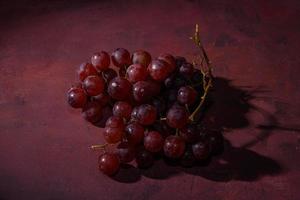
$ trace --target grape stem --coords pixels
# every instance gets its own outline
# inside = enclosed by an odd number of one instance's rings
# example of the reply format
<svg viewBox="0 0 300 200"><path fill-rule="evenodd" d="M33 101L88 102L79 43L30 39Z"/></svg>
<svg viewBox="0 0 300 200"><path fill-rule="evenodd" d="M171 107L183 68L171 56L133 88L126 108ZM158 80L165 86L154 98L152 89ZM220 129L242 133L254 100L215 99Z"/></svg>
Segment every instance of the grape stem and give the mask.
<svg viewBox="0 0 300 200"><path fill-rule="evenodd" d="M199 111L203 105L209 91L212 86L212 79L213 79L211 63L203 46L200 39L199 29L199 25L197 24L196 24L194 36L189 39L192 39L197 46L200 50L202 55L203 55L202 59L200 63L200 67L202 67L201 69L200 69L203 76L203 86L204 92L202 96L201 95L201 100L198 106L197 107L189 117L190 121L194 121L195 116ZM207 66L207 71L205 72L203 68L203 63L204 60Z"/></svg>
<svg viewBox="0 0 300 200"><path fill-rule="evenodd" d="M94 150L100 149L105 150L106 146L110 145L107 143L104 144L91 145L93 146L89 147Z"/></svg>

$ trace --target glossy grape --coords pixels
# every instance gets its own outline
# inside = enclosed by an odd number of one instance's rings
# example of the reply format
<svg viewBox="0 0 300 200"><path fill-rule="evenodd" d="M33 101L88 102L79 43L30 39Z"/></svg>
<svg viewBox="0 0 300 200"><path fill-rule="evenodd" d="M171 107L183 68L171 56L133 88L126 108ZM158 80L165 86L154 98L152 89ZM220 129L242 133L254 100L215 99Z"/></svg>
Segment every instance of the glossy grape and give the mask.
<svg viewBox="0 0 300 200"><path fill-rule="evenodd" d="M148 71L150 75L154 80L159 81L163 81L169 76L171 71L170 68L169 64L166 62L165 61L156 59L151 62L148 67Z"/></svg>
<svg viewBox="0 0 300 200"><path fill-rule="evenodd" d="M94 123L98 121L102 118L102 108L99 103L95 102L89 102L83 107L82 114L83 118L90 122Z"/></svg>
<svg viewBox="0 0 300 200"><path fill-rule="evenodd" d="M100 171L101 171L105 174L109 176L111 176L115 174L119 169L120 165L120 161L117 155L115 154L109 153L105 153L99 157L99 167Z"/></svg>
<svg viewBox="0 0 300 200"><path fill-rule="evenodd" d="M67 96L67 100L70 106L72 106L74 108L83 108L87 101L87 97L84 90L81 88L77 87L73 87L68 91Z"/></svg>
<svg viewBox="0 0 300 200"><path fill-rule="evenodd" d="M151 55L147 52L143 50L137 50L139 51L135 51L132 55L132 63L136 64L140 64L145 67L148 68L146 67L150 64L151 60Z"/></svg>
<svg viewBox="0 0 300 200"><path fill-rule="evenodd" d="M121 118L117 116L112 116L108 118L106 122L106 126L105 124L106 127L114 128L118 128L124 130L125 126L125 124L123 118Z"/></svg>
<svg viewBox="0 0 300 200"><path fill-rule="evenodd" d="M183 139L181 137L172 135L166 138L164 144L164 153L167 157L172 158L178 158L182 156L185 150L185 143Z"/></svg>
<svg viewBox="0 0 300 200"><path fill-rule="evenodd" d="M84 63L82 64L81 64L77 72L78 74L78 78L79 76L80 81L83 81L87 78L85 77L96 75L99 73L97 71L92 64L88 63Z"/></svg>
<svg viewBox="0 0 300 200"><path fill-rule="evenodd" d="M107 84L108 83L114 78L118 76L117 72L113 69L110 68L104 71L102 71L102 76L105 80Z"/></svg>
<svg viewBox="0 0 300 200"><path fill-rule="evenodd" d="M136 119L138 123L140 123L142 125L150 125L154 123L156 119L157 113L157 112L154 106L147 104L143 104L138 107Z"/></svg>
<svg viewBox="0 0 300 200"><path fill-rule="evenodd" d="M105 82L102 77L96 76L89 76L84 80L83 85L83 86L87 94L91 96L95 96L98 95L104 91L105 83Z"/></svg>
<svg viewBox="0 0 300 200"><path fill-rule="evenodd" d="M174 57L170 54L166 53L162 54L160 54L158 58L160 60L162 60L168 63L169 65L169 71L170 73L174 71L176 67L176 61Z"/></svg>
<svg viewBox="0 0 300 200"><path fill-rule="evenodd" d="M159 132L155 131L151 131L147 133L144 138L144 145L145 149L149 151L155 153L153 152L158 152L163 148L164 142L163 138Z"/></svg>
<svg viewBox="0 0 300 200"><path fill-rule="evenodd" d="M160 88L158 84L152 81L139 81L135 83L132 88L133 96L136 101L140 103L144 103L150 101L153 96L158 94L160 90Z"/></svg>
<svg viewBox="0 0 300 200"><path fill-rule="evenodd" d="M131 122L133 123L128 124L125 129L126 135L126 137L129 143L133 145L136 145L141 143L144 137L144 127L139 124L135 122Z"/></svg>
<svg viewBox="0 0 300 200"><path fill-rule="evenodd" d="M124 130L121 128L115 128L109 127L105 127L104 132L104 139L105 139L107 143L113 144L121 141L124 134Z"/></svg>
<svg viewBox="0 0 300 200"><path fill-rule="evenodd" d="M189 86L183 86L185 87L181 87L178 91L177 99L181 104L188 105L193 105L195 103L197 96L197 91L193 88Z"/></svg>
<svg viewBox="0 0 300 200"><path fill-rule="evenodd" d="M115 103L113 109L113 113L114 115L119 117L124 118L127 120L129 120L131 116L132 108L132 106L128 103L123 101L119 101Z"/></svg>
<svg viewBox="0 0 300 200"><path fill-rule="evenodd" d="M194 155L197 160L203 160L207 158L208 158L208 157L210 153L210 148L208 143L206 142L200 141L192 145L192 150Z"/></svg>
<svg viewBox="0 0 300 200"><path fill-rule="evenodd" d="M129 51L123 48L118 48L114 51L113 52L111 56L112 61L115 66L121 68L119 67L129 66L131 64L131 60Z"/></svg>
<svg viewBox="0 0 300 200"><path fill-rule="evenodd" d="M92 55L91 59L91 63L92 63L94 67L100 71L103 71L108 69L110 64L110 57L108 53L104 51L103 51L96 53Z"/></svg>
<svg viewBox="0 0 300 200"><path fill-rule="evenodd" d="M120 142L122 143L118 144L116 151L117 151L117 155L119 156L121 162L123 163L127 163L133 161L135 157L135 150L133 146L132 146L127 142Z"/></svg>
<svg viewBox="0 0 300 200"><path fill-rule="evenodd" d="M166 117L168 125L173 128L183 128L188 122L188 120L189 116L187 111L185 107L178 105L173 105L168 111Z"/></svg>
<svg viewBox="0 0 300 200"><path fill-rule="evenodd" d="M138 81L143 81L147 79L148 73L147 68L143 66L140 64L134 64L128 67L126 72L127 76L127 79L132 83L134 83Z"/></svg>
<svg viewBox="0 0 300 200"><path fill-rule="evenodd" d="M185 77L189 79L192 78L194 72L194 68L192 64L190 63L183 63L181 67L179 69L180 74L181 74Z"/></svg>
<svg viewBox="0 0 300 200"><path fill-rule="evenodd" d="M129 94L131 93L131 87L132 87L130 82L126 79L121 77L115 77L109 82L108 87L108 93L113 99L120 100L120 101L125 100L129 98Z"/></svg>

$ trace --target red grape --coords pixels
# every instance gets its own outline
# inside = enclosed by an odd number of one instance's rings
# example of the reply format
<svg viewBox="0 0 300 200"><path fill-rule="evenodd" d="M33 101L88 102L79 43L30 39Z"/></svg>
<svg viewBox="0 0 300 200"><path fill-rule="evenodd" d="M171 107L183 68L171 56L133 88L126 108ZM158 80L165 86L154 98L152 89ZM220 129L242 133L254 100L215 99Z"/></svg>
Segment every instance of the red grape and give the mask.
<svg viewBox="0 0 300 200"><path fill-rule="evenodd" d="M110 96L114 99L119 100L125 100L129 98L131 96L129 95L131 92L131 87L132 87L130 82L126 79L121 77L116 77L110 81L108 87L108 92Z"/></svg>
<svg viewBox="0 0 300 200"><path fill-rule="evenodd" d="M143 103L148 101L151 100L151 97L158 94L160 90L160 86L156 83L152 81L137 81L133 86L132 93L133 91L133 96L136 101L140 103Z"/></svg>
<svg viewBox="0 0 300 200"><path fill-rule="evenodd" d="M165 53L160 55L159 55L158 59L161 60L162 60L168 63L169 65L169 72L173 72L175 70L176 66L176 62L174 57L170 54Z"/></svg>
<svg viewBox="0 0 300 200"><path fill-rule="evenodd" d="M138 107L136 119L141 125L150 125L154 123L156 119L157 113L157 112L154 106L147 104L143 104Z"/></svg>
<svg viewBox="0 0 300 200"><path fill-rule="evenodd" d="M142 149L138 151L136 157L136 162L139 168L149 168L154 162L154 158L151 152L148 151L144 149Z"/></svg>
<svg viewBox="0 0 300 200"><path fill-rule="evenodd" d="M111 176L115 174L119 169L120 165L120 161L117 155L115 154L109 153L105 153L99 157L99 167L100 171L101 171L105 174L109 176Z"/></svg>
<svg viewBox="0 0 300 200"><path fill-rule="evenodd" d="M83 118L84 118L88 121L94 123L98 121L102 118L102 108L99 103L95 102L89 102L83 107L82 114Z"/></svg>
<svg viewBox="0 0 300 200"><path fill-rule="evenodd" d="M81 108L85 105L87 101L87 97L84 90L82 88L74 87L73 87L68 91L67 96L67 100L70 106L72 106L74 108Z"/></svg>
<svg viewBox="0 0 300 200"><path fill-rule="evenodd" d="M116 116L112 116L108 118L106 122L106 126L105 124L106 127L114 128L118 128L124 130L125 126L125 124L123 118L121 118Z"/></svg>
<svg viewBox="0 0 300 200"><path fill-rule="evenodd" d="M141 143L144 137L144 127L139 124L135 122L132 123L127 125L125 129L126 133L126 137L129 143L133 145L137 145L137 144Z"/></svg>
<svg viewBox="0 0 300 200"><path fill-rule="evenodd" d="M146 67L145 67L140 64L134 64L128 67L126 72L128 80L132 83L134 83L138 81L142 81L146 80L147 76L148 76L148 72Z"/></svg>
<svg viewBox="0 0 300 200"><path fill-rule="evenodd" d="M105 82L102 77L96 76L89 76L84 80L83 85L83 86L88 95L93 96L94 96L98 95L104 91L105 83Z"/></svg>
<svg viewBox="0 0 300 200"><path fill-rule="evenodd" d="M103 92L96 96L93 96L92 99L91 97L92 101L96 101L97 102L103 107L107 105L111 99L109 95L107 93Z"/></svg>
<svg viewBox="0 0 300 200"><path fill-rule="evenodd" d="M126 49L122 48L118 48L112 53L111 57L112 61L115 66L121 68L119 67L129 66L131 63L130 53Z"/></svg>
<svg viewBox="0 0 300 200"><path fill-rule="evenodd" d="M149 131L144 138L144 143L145 149L149 151L155 153L153 152L158 152L163 148L164 142L164 141L160 133L156 131Z"/></svg>
<svg viewBox="0 0 300 200"><path fill-rule="evenodd" d="M113 69L110 68L104 71L102 71L102 75L106 82L107 83L108 83L114 78L118 76L117 72Z"/></svg>
<svg viewBox="0 0 300 200"><path fill-rule="evenodd" d="M86 77L96 75L98 74L97 70L94 68L92 64L88 63L85 63L81 64L78 71L77 72L80 80L83 81L84 81Z"/></svg>
<svg viewBox="0 0 300 200"><path fill-rule="evenodd" d="M132 147L129 143L125 142L121 142L117 147L117 153L119 157L121 162L123 163L127 163L133 161L135 157L135 151L134 147Z"/></svg>
<svg viewBox="0 0 300 200"><path fill-rule="evenodd" d="M177 100L182 104L189 105L193 105L196 100L197 94L196 90L193 88L189 86L185 86L181 87L178 91Z"/></svg>
<svg viewBox="0 0 300 200"><path fill-rule="evenodd" d="M182 138L187 142L189 143L193 143L197 142L197 141L199 138L199 132L196 126L191 124L189 124L179 130L179 133Z"/></svg>
<svg viewBox="0 0 300 200"><path fill-rule="evenodd" d="M99 52L101 53L95 53L91 58L91 62L93 65L94 66L100 71L102 71L108 69L110 64L110 57L108 53L104 51Z"/></svg>
<svg viewBox="0 0 300 200"><path fill-rule="evenodd" d="M121 141L124 134L124 132L122 128L115 128L109 127L105 127L104 132L104 137L107 142L108 143L113 144Z"/></svg>
<svg viewBox="0 0 300 200"><path fill-rule="evenodd" d="M174 158L178 158L182 156L185 150L185 143L183 139L178 136L171 135L166 138L164 144L164 153L167 157Z"/></svg>
<svg viewBox="0 0 300 200"><path fill-rule="evenodd" d="M161 60L155 59L157 60L153 60L148 67L148 71L150 75L154 80L158 81L162 81L166 79L169 75L171 70L170 71L170 67L168 63L162 60Z"/></svg>
<svg viewBox="0 0 300 200"><path fill-rule="evenodd" d="M150 64L151 60L151 55L147 52L143 50L137 50L139 51L135 51L132 55L132 63L136 64L140 64L145 67L146 67Z"/></svg>
<svg viewBox="0 0 300 200"><path fill-rule="evenodd" d="M203 160L207 158L208 158L208 157L210 153L210 148L207 142L205 142L199 141L199 142L192 145L192 147L193 153L196 159L199 160Z"/></svg>
<svg viewBox="0 0 300 200"><path fill-rule="evenodd" d="M185 126L188 122L188 120L189 116L187 111L185 107L178 105L175 104L168 110L166 118L167 118L167 122L170 127L175 128L181 128Z"/></svg>
<svg viewBox="0 0 300 200"><path fill-rule="evenodd" d="M127 120L129 120L131 116L132 108L132 107L129 103L122 101L120 101L115 103L113 109L113 113L114 115L119 117L124 118Z"/></svg>

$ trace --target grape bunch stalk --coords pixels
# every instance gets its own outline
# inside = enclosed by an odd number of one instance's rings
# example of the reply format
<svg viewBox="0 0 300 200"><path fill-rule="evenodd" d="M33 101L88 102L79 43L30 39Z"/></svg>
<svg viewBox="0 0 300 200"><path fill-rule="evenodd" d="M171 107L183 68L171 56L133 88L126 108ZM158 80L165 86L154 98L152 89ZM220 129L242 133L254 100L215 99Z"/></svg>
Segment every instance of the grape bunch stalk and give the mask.
<svg viewBox="0 0 300 200"><path fill-rule="evenodd" d="M200 55L191 64L184 57L176 56L166 53L161 54L154 60L147 51L138 50L130 55L129 51L123 48L117 48L110 55L104 51L93 54L89 63L83 63L78 70L79 83L71 87L67 93L67 102L74 108L81 108L83 118L92 123L96 123L103 119L104 110L111 110L112 115L106 120L103 135L106 143L90 146L95 150L100 150L99 163L99 169L106 175L111 176L117 173L122 163L134 163L140 168L150 168L157 156L173 160L185 167L190 167L211 157L221 152L223 148L223 137L220 131L208 130L197 116L200 112L204 112L203 108L213 82L212 69L210 61L200 39L198 24L194 34L191 38L200 51Z"/></svg>

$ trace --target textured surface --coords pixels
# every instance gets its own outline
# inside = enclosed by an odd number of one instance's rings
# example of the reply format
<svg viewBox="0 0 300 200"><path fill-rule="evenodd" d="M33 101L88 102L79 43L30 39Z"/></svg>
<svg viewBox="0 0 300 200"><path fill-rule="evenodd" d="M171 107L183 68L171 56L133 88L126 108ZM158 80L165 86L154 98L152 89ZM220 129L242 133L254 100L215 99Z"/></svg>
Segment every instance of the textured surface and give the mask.
<svg viewBox="0 0 300 200"><path fill-rule="evenodd" d="M300 123L299 63L300 39L300 4L298 0L272 1L223 0L183 1L104 1L67 3L68 1L23 1L0 1L0 186L0 199L114 199L203 199L237 199L241 200L256 199L270 199L295 200L300 198L299 188L300 182ZM147 171L141 171L132 167L122 171L112 180L97 171L97 153L88 150L89 145L102 142L101 129L86 123L81 117L79 111L70 109L66 103L65 92L76 79L74 73L79 64L87 59L93 52L104 49L110 51L117 47L125 47L131 51L142 48L156 55L162 52L169 52L191 58L197 52L188 38L192 32L195 23L200 23L202 36L209 55L215 67L214 74L218 76L214 93L216 101L210 111L214 126L228 129L225 135L228 140L225 154L211 163L208 167L187 169L168 166L158 161L153 168Z"/></svg>

